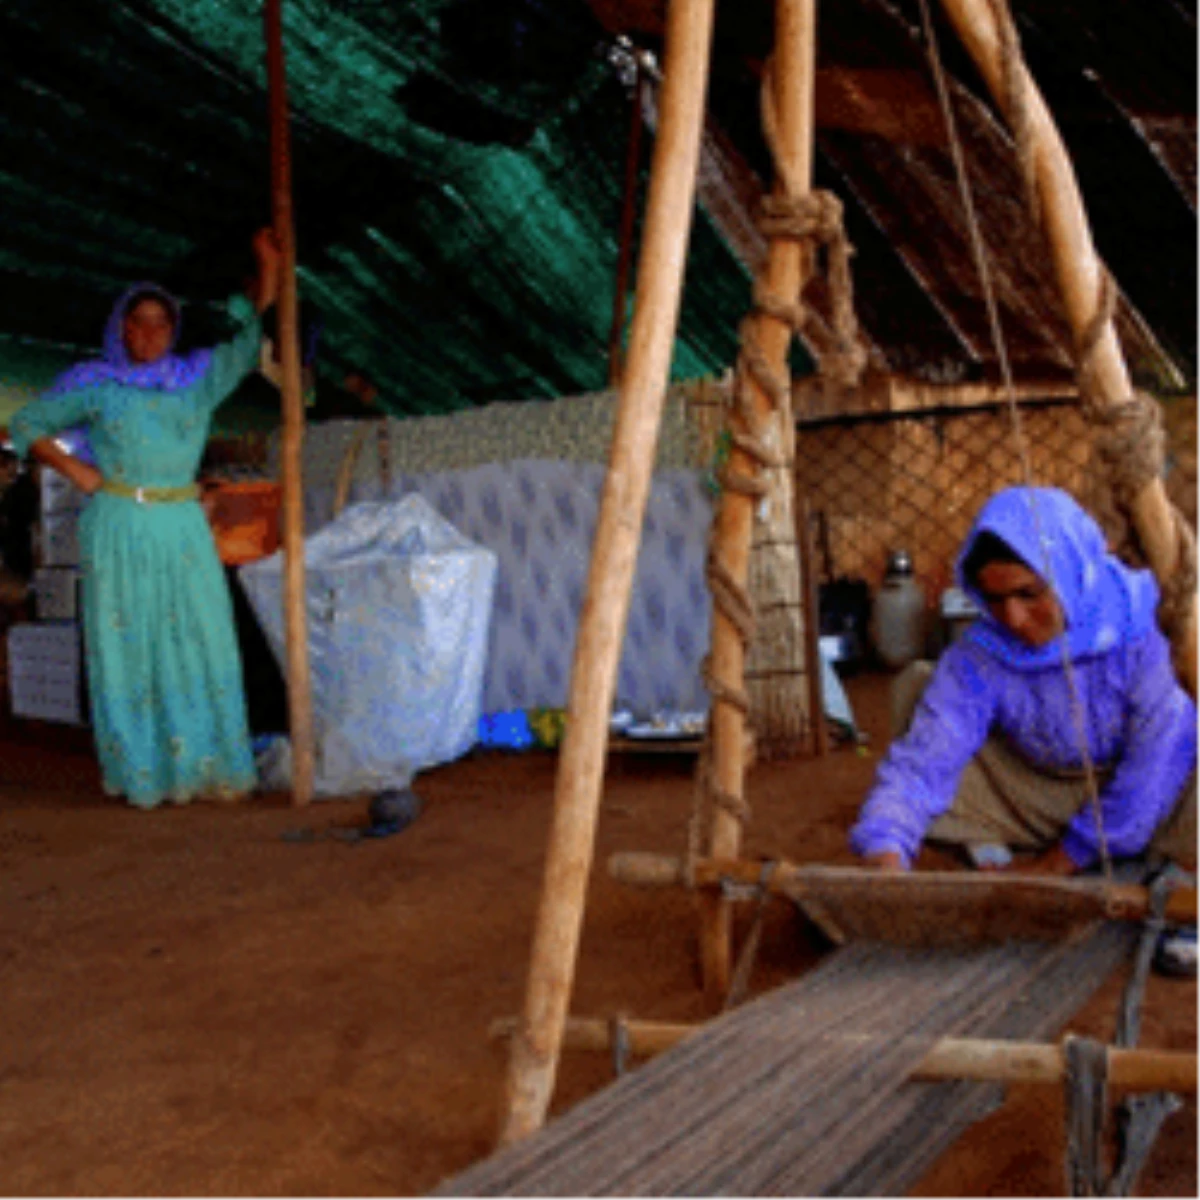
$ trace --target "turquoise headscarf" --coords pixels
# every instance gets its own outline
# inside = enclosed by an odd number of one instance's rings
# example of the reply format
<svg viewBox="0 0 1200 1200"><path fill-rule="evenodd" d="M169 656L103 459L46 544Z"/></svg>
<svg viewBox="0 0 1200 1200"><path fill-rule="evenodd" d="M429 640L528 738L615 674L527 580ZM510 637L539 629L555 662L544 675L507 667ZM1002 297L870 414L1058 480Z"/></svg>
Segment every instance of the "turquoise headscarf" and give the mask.
<svg viewBox="0 0 1200 1200"><path fill-rule="evenodd" d="M999 660L1016 669L1038 669L1062 664L1063 650L1060 636L1040 648L1029 646L993 618L973 582L965 578L963 566L977 537L986 531L1001 539L1038 575L1051 585L1065 613L1067 647L1074 660L1109 652L1124 642L1144 636L1154 624L1159 589L1150 571L1129 568L1107 550L1104 535L1094 519L1067 493L1057 488L1012 487L997 493L984 504L956 562L959 584L980 607L984 615L963 635Z"/></svg>

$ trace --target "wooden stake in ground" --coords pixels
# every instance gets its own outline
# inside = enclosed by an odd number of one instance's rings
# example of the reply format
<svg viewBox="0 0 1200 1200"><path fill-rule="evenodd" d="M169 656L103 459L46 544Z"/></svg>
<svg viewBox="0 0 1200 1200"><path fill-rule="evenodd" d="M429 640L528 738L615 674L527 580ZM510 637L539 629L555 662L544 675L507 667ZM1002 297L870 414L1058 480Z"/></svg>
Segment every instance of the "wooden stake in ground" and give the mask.
<svg viewBox="0 0 1200 1200"><path fill-rule="evenodd" d="M777 192L795 198L811 191L813 103L816 26L815 0L777 0L773 78L777 119ZM739 801L743 799L745 723L742 710L719 694L714 695L711 726L714 782L721 792ZM734 583L746 586L754 515L754 498L729 489L723 492L716 522L714 550ZM711 1002L719 1002L729 989L731 957L731 914L728 904L718 895L701 896L701 952L705 992ZM739 629L714 605L711 665L714 680L737 693L743 691L745 654ZM789 239L773 239L770 245L763 279L767 292L791 300L799 294L803 268L801 244ZM792 329L781 320L764 314L756 322L756 338L765 360L775 372L785 374ZM709 854L715 858L737 858L742 829L737 814L718 806L713 813ZM728 470L745 475L755 475L758 466L741 448L732 449ZM755 412L764 419L773 412L771 401L758 384L751 382Z"/></svg>
<svg viewBox="0 0 1200 1200"><path fill-rule="evenodd" d="M1028 125L1033 182L1068 320L1080 342L1101 309L1103 266L1096 252L1083 202L1070 160L1050 114L1034 82L1022 62L1014 64L1020 104ZM1012 128L1017 126L1017 114L1013 113L1000 31L990 0L942 0L944 8ZM1151 480L1132 502L1130 514L1148 561L1160 583L1173 578L1180 552L1172 507L1159 478ZM1110 408L1127 403L1133 391L1113 322L1110 317L1103 321L1090 363L1096 403ZM1179 680L1194 699L1197 681L1195 601L1193 596Z"/></svg>
<svg viewBox="0 0 1200 1200"><path fill-rule="evenodd" d="M282 540L285 558L284 591L289 719L292 754L292 800L297 807L308 804L312 797L314 764L311 694L304 595L305 587L302 456L304 421L299 343L295 240L292 210L290 152L285 66L282 39L282 0L267 0L264 9L268 75L273 224L282 252L280 290L276 308L281 369L282 417L281 461L282 487Z"/></svg>
<svg viewBox="0 0 1200 1200"><path fill-rule="evenodd" d="M661 118L653 159L629 353L622 384L610 461L600 507L585 599L579 625L568 704L569 719L558 767L553 820L530 966L524 1016L510 1055L501 1141L509 1144L543 1125L553 1089L578 949L586 887L591 867L612 700L674 343L692 215L704 109L714 0L671 0L667 22Z"/></svg>

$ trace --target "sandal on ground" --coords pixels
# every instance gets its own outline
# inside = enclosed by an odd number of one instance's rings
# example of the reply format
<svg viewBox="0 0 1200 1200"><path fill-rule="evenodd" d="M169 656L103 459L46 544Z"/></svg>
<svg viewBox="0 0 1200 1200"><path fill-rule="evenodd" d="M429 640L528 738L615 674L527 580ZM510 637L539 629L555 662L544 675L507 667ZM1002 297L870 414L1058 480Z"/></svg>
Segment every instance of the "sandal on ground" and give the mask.
<svg viewBox="0 0 1200 1200"><path fill-rule="evenodd" d="M1154 950L1154 971L1178 978L1200 978L1200 925L1187 925L1177 929L1165 929Z"/></svg>

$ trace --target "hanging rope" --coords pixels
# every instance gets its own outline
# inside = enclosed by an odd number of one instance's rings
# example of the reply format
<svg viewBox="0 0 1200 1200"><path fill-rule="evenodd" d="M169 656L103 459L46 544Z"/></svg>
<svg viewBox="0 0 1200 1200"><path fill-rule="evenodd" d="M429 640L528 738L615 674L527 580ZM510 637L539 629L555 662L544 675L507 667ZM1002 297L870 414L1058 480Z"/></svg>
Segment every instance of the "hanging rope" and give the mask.
<svg viewBox="0 0 1200 1200"><path fill-rule="evenodd" d="M971 188L929 7L928 0L921 0L922 19L936 88L945 123L957 181L964 208L976 268L980 276L994 349L1001 369L1007 407L1018 452L1022 479L1027 488L1033 486L1033 472L1023 420L1016 398L1013 375L1000 320L990 268ZM1021 127L1015 136L1028 195L1028 206L1041 227L1032 164L1032 137L1024 105L1023 70L1015 28L1001 0L990 0L1001 34L1005 81L1010 90L1009 110ZM1062 660L1089 802L1095 821L1100 861L1106 878L1112 880L1112 866L1103 819L1098 784L1072 659L1065 638L1061 640ZM1054 590L1055 580L1037 501L1031 496L1032 515L1039 544L1047 549L1041 573Z"/></svg>
<svg viewBox="0 0 1200 1200"><path fill-rule="evenodd" d="M1085 415L1093 427L1097 459L1104 465L1107 487L1097 506L1109 535L1119 531L1118 553L1132 562L1145 561L1131 525L1124 516L1147 483L1161 476L1164 463L1161 409L1145 392L1135 392L1129 401L1118 405L1100 404L1094 363L1099 343L1116 310L1116 290L1108 270L1102 270L1096 312L1077 341L1078 377ZM1068 1124L1067 1183L1072 1196L1128 1195L1165 1119L1181 1105L1170 1092L1129 1098L1119 1109L1117 1168L1106 1182L1102 1159L1103 1136L1107 1112L1107 1048L1092 1039L1069 1038L1065 1044ZM1032 133L1026 110L1021 55L1015 26L1005 0L990 0L1000 39L1008 111L1031 212L1041 233L1040 205L1036 195ZM1178 662L1196 583L1195 538L1179 510L1172 507L1178 547L1176 574L1162 585L1158 619ZM1161 875L1151 890L1151 907L1122 1005L1116 1041L1122 1047L1136 1044L1140 1022L1140 1007L1153 950L1161 933L1169 880ZM1112 876L1094 775L1080 715L1078 725L1106 875ZM935 68L958 165L960 154L939 63ZM1028 483L1029 462L1015 401L1010 404ZM1081 713L1070 655L1063 647L1074 712ZM1003 345L985 267L985 290L997 345ZM921 2L934 59L937 53L925 0ZM1006 356L999 354L1011 397L1011 377ZM973 211L969 209L973 240L981 247ZM962 171L959 184L969 197Z"/></svg>
<svg viewBox="0 0 1200 1200"><path fill-rule="evenodd" d="M854 309L850 261L854 250L844 232L842 203L833 193L816 191L804 194L804 181L792 177L779 150L771 66L768 60L761 89L764 132L785 194L764 196L757 218L758 228L767 240L784 239L800 243L816 274L823 250L832 321L830 327L816 317L804 301L805 283L794 298L771 293L762 275L755 281L751 310L739 327L740 345L725 436L751 462L751 470L740 470L726 462L716 474L721 489L757 500L768 493L763 471L795 468L774 446L772 434L778 414L789 410L791 378L771 365L755 333L764 317L782 322L795 337L804 337L816 360L819 374L840 388L856 386L867 361ZM717 786L711 752L711 704L710 717L697 764L683 875L690 883L715 808L727 810L744 824L750 815L747 802ZM712 523L705 572L715 608L735 629L744 651L753 640L756 624L752 598L723 563ZM707 657L701 667L702 680L715 703L731 704L747 716L751 702L741 683L715 679ZM755 406L755 385L768 400L771 414L760 419Z"/></svg>

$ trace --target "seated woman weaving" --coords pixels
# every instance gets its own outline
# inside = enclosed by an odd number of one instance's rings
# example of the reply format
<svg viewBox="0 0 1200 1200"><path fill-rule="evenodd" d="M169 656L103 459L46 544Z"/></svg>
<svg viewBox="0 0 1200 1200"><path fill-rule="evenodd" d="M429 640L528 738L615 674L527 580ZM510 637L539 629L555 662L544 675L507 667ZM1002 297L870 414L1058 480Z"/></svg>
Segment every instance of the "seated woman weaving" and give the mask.
<svg viewBox="0 0 1200 1200"><path fill-rule="evenodd" d="M1150 571L1130 569L1108 552L1098 524L1060 489L1013 487L992 496L979 514L958 562L959 581L984 614L945 652L935 668L916 663L897 679L893 716L896 734L850 836L852 848L870 864L889 869L908 869L925 839L963 846L980 865L1005 863L1008 850L1035 852L1018 869L1067 876L1102 860L1158 853L1194 870L1196 855L1196 707L1173 675L1168 644L1155 623L1158 588ZM1100 804L1092 803L1082 742L1084 736Z"/></svg>

